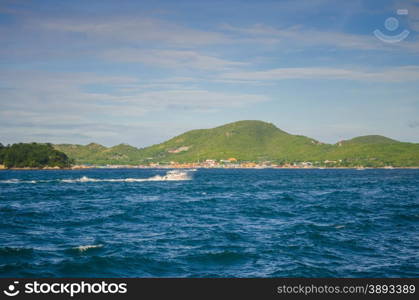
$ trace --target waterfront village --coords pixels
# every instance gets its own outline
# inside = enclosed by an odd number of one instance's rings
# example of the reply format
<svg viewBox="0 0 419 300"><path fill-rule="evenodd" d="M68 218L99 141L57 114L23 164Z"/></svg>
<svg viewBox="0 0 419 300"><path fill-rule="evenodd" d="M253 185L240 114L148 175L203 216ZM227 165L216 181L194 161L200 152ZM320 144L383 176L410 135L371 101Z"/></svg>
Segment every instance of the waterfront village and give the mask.
<svg viewBox="0 0 419 300"><path fill-rule="evenodd" d="M244 169L264 169L268 168L287 169L315 169L338 168L345 168L362 170L368 168L375 168L394 169L394 167L390 165L380 167L374 166L367 166L365 167L361 165L351 166L346 165L342 160L328 160L311 162L307 161L287 163L276 163L269 161L258 162L246 161L239 161L235 158L230 158L222 160L208 159L198 162L182 163L173 161L165 163L153 162L146 164L107 164L103 165L95 164L77 164L73 165L68 169L84 169L101 168L106 169L129 168L144 168L179 169L213 168ZM41 168L41 169L50 170L60 169L60 167L54 166L55 167L48 166ZM39 168L24 167L22 168L11 168L14 169L39 169ZM0 164L0 170L7 170L5 166Z"/></svg>
<svg viewBox="0 0 419 300"><path fill-rule="evenodd" d="M327 160L319 162L311 162L307 161L279 164L268 161L258 162L254 162L248 161L240 162L235 158L229 158L224 160L208 159L201 162L181 163L173 161L166 163L160 163L158 162L141 165L118 165L114 164L102 165L76 165L72 166L72 169L99 168L156 168L169 169L169 168L178 169L213 168L249 168L256 169L273 168L296 169L308 169L313 168L313 169L336 168L349 168L342 165L342 160ZM364 169L364 167L360 165L361 166L349 167L351 168ZM393 169L393 166L385 166L386 169Z"/></svg>
<svg viewBox="0 0 419 300"><path fill-rule="evenodd" d="M260 162L261 163L253 162L240 162L235 158L228 158L230 159L223 160L207 159L201 162L181 163L173 161L166 163L152 162L146 165L120 165L110 164L102 166L96 165L74 165L71 169L98 168L164 168L184 169L205 168L312 168L313 164L310 162L306 162L280 165L272 163L268 161Z"/></svg>

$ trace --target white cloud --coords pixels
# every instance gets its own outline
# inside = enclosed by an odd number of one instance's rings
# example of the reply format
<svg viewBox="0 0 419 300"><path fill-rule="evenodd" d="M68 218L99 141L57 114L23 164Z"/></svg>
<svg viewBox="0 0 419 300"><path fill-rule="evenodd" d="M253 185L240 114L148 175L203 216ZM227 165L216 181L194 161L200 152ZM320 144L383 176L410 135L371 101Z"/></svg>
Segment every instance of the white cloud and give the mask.
<svg viewBox="0 0 419 300"><path fill-rule="evenodd" d="M225 24L220 27L227 32L233 33L233 39L236 43L241 42L257 44L278 45L278 47L285 47L288 49L316 47L323 47L329 49L368 50L381 51L405 51L415 53L419 52L419 41L416 39L411 39L396 43L385 43L376 38L373 32L365 35L353 34L342 32L319 30L305 27L301 25L297 25L285 28L277 28L258 23L248 27L239 27ZM411 26L415 27L419 19L419 15L410 17ZM418 8L414 8L413 16L419 14Z"/></svg>
<svg viewBox="0 0 419 300"><path fill-rule="evenodd" d="M0 80L2 84L0 91L0 134L4 140L1 142L16 141L15 136L27 141L32 137L57 142L86 142L90 140L122 142L130 142L135 141L140 129L149 127L141 127L138 123L138 119L163 113L185 113L214 112L225 109L241 107L270 100L267 96L242 93L229 93L182 86L182 82L189 82L187 78L172 78L179 84L177 89L167 89L152 91L142 88L141 80L130 77L102 76L85 73L54 73L29 71L9 72L0 72ZM173 131L161 129L160 135L152 136L145 135L150 143L160 141ZM104 88L102 92L90 92L85 86L103 84ZM130 86L133 90L123 90ZM141 145L148 142L142 141ZM133 88L138 85L138 89Z"/></svg>
<svg viewBox="0 0 419 300"><path fill-rule="evenodd" d="M83 34L92 37L103 38L115 41L127 41L134 44L140 45L146 42L162 42L166 44L188 47L193 46L213 44L225 42L225 36L221 33L191 29L183 26L155 19L142 17L125 17L93 18L84 18L50 19L48 20L34 19L29 26L34 26L51 31L75 33Z"/></svg>
<svg viewBox="0 0 419 300"><path fill-rule="evenodd" d="M123 101L127 103L136 103L145 105L151 109L166 108L175 109L196 110L218 110L223 108L242 107L251 104L267 101L270 99L266 96L241 93L226 93L194 89L196 90L175 90L157 91L145 92L134 96L126 97Z"/></svg>
<svg viewBox="0 0 419 300"><path fill-rule="evenodd" d="M248 27L238 27L227 24L222 25L223 29L240 35L242 39L250 41L259 42L267 41L269 43L277 42L289 47L291 42L297 45L314 46L331 46L339 48L358 49L364 50L379 49L384 47L373 35L357 35L340 32L326 31L322 31L308 28L298 25L286 28L277 28L258 23Z"/></svg>
<svg viewBox="0 0 419 300"><path fill-rule="evenodd" d="M196 51L176 50L142 50L130 48L123 49L107 50L103 55L107 59L119 62L138 62L153 66L173 68L181 68L205 70L224 70L233 67L246 65L245 63L226 60L215 57L202 54Z"/></svg>
<svg viewBox="0 0 419 300"><path fill-rule="evenodd" d="M230 24L223 24L216 30L199 30L154 18L141 16L137 17L127 16L113 16L106 19L100 18L87 18L81 17L71 18L40 18L32 17L26 21L26 28L30 30L39 30L51 33L64 33L82 43L97 41L116 43L124 43L124 46L146 46L157 45L174 46L187 49L217 44L224 45L235 45L245 43L260 45L271 45L282 44L290 48L290 43L306 46L329 46L346 49L379 50L391 49L396 46L384 44L375 38L372 32L366 35L359 35L333 31L334 30L324 31L309 28L299 25L283 28L274 27L263 24L256 24L246 27L234 26ZM140 53L135 54L131 50L129 57L139 57ZM78 37L73 35L78 33Z"/></svg>
<svg viewBox="0 0 419 300"><path fill-rule="evenodd" d="M261 71L248 71L224 73L220 78L228 80L247 81L249 82L254 81L273 81L289 79L325 79L332 80L336 79L341 80L349 80L383 82L398 82L419 81L419 66L407 66L403 67L397 67L379 70L348 69L342 68L313 67L301 68L280 68Z"/></svg>

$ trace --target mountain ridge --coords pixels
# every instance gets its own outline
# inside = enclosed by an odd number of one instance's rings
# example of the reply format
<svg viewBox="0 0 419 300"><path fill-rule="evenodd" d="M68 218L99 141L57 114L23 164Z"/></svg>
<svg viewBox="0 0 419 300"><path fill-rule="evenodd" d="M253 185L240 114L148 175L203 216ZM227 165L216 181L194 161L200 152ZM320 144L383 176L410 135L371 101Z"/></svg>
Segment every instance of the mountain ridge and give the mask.
<svg viewBox="0 0 419 300"><path fill-rule="evenodd" d="M54 145L56 149L65 153L77 163L104 164L138 164L178 162L182 163L202 161L207 159L224 160L230 158L234 158L240 161L271 161L279 163L289 163L305 161L313 161L321 165L326 161L335 161L344 166L364 165L369 166L384 166L388 165L403 166L419 166L419 144L402 142L386 137L378 135L369 135L361 136L331 144L323 143L307 136L291 134L280 129L273 124L257 120L244 120L226 124L208 129L194 129L176 136L161 143L142 148L138 148L125 144L121 144L111 147L107 147L97 144L91 143L85 146L81 145L62 144Z"/></svg>

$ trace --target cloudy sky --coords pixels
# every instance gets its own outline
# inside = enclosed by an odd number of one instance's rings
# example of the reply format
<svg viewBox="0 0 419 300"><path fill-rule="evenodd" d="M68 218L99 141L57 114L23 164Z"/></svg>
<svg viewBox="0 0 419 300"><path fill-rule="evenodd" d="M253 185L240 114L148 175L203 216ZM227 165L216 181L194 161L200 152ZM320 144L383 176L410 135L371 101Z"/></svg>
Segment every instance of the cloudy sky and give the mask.
<svg viewBox="0 0 419 300"><path fill-rule="evenodd" d="M306 135L330 143L360 135L380 134L404 141L419 142L419 1L358 0L348 1L309 0L287 1L197 1L116 1L0 0L0 141L4 144L18 142L86 143L97 142L108 146L123 143L141 147L157 143L190 129L208 128L243 119L256 119L271 122L290 133Z"/></svg>

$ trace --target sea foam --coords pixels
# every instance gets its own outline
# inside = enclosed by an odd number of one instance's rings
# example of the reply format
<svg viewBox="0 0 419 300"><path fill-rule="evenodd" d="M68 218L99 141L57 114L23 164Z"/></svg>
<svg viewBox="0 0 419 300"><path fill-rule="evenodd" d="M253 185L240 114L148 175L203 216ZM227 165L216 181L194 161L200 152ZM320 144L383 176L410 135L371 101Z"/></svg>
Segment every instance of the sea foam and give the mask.
<svg viewBox="0 0 419 300"><path fill-rule="evenodd" d="M89 250L89 249L102 248L103 246L102 244L99 244L95 245L84 245L75 247L72 249L75 249L81 252L83 252Z"/></svg>
<svg viewBox="0 0 419 300"><path fill-rule="evenodd" d="M4 183L8 184L7 183L11 184L28 183L37 183L37 181L35 180L25 180L13 179L9 179L7 180L0 180L0 183Z"/></svg>

